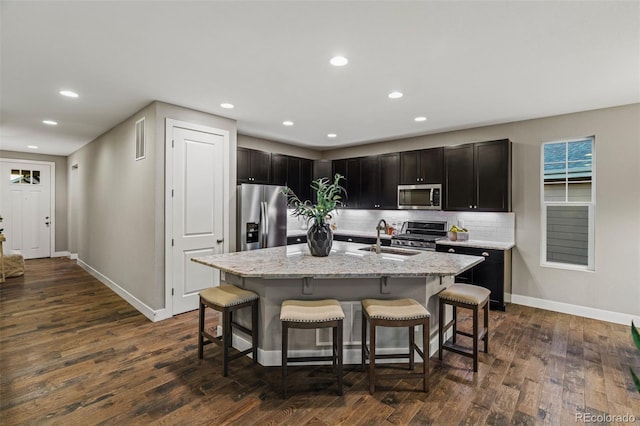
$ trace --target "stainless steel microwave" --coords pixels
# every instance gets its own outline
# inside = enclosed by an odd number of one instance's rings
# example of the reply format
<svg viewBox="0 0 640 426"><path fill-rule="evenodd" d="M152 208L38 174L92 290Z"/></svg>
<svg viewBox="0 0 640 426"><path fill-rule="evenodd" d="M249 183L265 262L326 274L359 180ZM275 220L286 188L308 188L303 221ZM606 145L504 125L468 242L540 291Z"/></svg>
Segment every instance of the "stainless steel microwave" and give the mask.
<svg viewBox="0 0 640 426"><path fill-rule="evenodd" d="M420 184L418 185L398 185L398 209L420 209L441 210L441 202L442 184Z"/></svg>

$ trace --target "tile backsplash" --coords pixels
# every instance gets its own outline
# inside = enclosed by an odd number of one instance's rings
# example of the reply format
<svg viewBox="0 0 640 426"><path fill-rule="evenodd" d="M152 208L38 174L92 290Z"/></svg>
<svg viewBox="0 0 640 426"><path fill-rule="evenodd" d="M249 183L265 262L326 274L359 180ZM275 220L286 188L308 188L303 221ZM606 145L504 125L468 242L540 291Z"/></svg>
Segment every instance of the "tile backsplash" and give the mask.
<svg viewBox="0 0 640 426"><path fill-rule="evenodd" d="M414 210L373 210L339 209L332 219L338 230L344 230L368 233L375 233L375 227L380 219L385 219L388 225L400 228L405 221L412 220L446 221L448 230L453 224L469 229L470 239L501 242L515 242L515 213L467 212L434 211ZM288 222L289 233L296 229L306 229L306 224L304 220L291 216L289 209Z"/></svg>

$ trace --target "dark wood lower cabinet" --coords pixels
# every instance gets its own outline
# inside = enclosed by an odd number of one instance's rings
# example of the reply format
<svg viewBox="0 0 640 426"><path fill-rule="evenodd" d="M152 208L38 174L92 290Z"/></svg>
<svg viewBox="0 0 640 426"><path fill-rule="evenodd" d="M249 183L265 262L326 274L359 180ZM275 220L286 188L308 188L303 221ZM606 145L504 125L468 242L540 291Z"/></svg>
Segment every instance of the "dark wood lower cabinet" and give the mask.
<svg viewBox="0 0 640 426"><path fill-rule="evenodd" d="M438 244L436 248L437 252L444 252L479 256L483 256L485 260L473 268L460 274L455 277L455 282L481 286L491 291L490 300L490 308L505 311L505 294L511 295L511 250L498 250L472 247Z"/></svg>

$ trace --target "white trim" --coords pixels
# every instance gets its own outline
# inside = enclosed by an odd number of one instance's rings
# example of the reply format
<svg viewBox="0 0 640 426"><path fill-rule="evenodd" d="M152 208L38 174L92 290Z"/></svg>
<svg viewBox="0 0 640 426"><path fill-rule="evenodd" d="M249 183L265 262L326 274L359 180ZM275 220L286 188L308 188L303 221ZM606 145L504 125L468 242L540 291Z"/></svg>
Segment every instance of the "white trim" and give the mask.
<svg viewBox="0 0 640 426"><path fill-rule="evenodd" d="M625 325L630 325L632 319L636 324L640 323L640 317L616 312L576 305L542 299L513 294L511 298L512 303L521 305L563 313Z"/></svg>
<svg viewBox="0 0 640 426"><path fill-rule="evenodd" d="M154 322L171 317L167 314L166 309L155 310L148 306L116 283L80 259L77 259L77 264L102 283L108 287L150 320Z"/></svg>
<svg viewBox="0 0 640 426"><path fill-rule="evenodd" d="M69 256L70 260L77 260L78 258L78 253L70 253Z"/></svg>
<svg viewBox="0 0 640 426"><path fill-rule="evenodd" d="M224 201L223 222L223 253L229 253L230 230L228 225L230 221L230 193L229 189L230 165L230 131L169 118L165 118L165 125L165 307L167 318L173 316L173 298L172 294L173 260L171 243L173 235L172 229L173 215L172 191L173 187L173 161L172 144L173 128L177 127L201 132L221 135L224 139L223 148L224 152L223 171L223 197Z"/></svg>
<svg viewBox="0 0 640 426"><path fill-rule="evenodd" d="M50 257L54 257L55 249L55 230L57 221L55 203L55 162L42 161L36 160L23 160L15 158L0 158L0 162L13 163L25 163L45 165L50 166L50 214L52 219L50 224L52 225L50 228Z"/></svg>
<svg viewBox="0 0 640 426"><path fill-rule="evenodd" d="M70 257L70 252L68 251L58 251L60 252L56 252L50 257Z"/></svg>
<svg viewBox="0 0 640 426"><path fill-rule="evenodd" d="M542 142L540 154L540 209L541 213L540 242L540 266L543 267L584 271L595 272L595 234L596 196L596 172L595 135L583 137ZM591 164L591 200L588 202L575 202L567 200L569 187L567 182L563 183L565 186L565 201L561 202L555 201L545 201L544 163L544 147L548 144L570 143L590 140L592 149ZM557 262L549 262L546 257L547 253L547 206L586 206L588 210L588 263L586 266ZM568 163L568 148L565 158L565 163Z"/></svg>

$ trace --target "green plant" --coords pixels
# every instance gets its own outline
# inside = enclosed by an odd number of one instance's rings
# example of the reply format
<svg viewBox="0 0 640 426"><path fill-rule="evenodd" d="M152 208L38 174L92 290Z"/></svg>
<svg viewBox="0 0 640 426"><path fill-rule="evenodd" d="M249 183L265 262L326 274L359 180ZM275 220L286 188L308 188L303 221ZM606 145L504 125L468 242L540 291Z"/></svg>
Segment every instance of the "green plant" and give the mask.
<svg viewBox="0 0 640 426"><path fill-rule="evenodd" d="M631 333L636 347L640 350L640 335L633 322L632 320L631 329ZM640 380L631 367L629 367L631 374L637 390L640 394Z"/></svg>
<svg viewBox="0 0 640 426"><path fill-rule="evenodd" d="M310 200L301 201L295 193L288 187L282 191L288 198L289 202L294 208L292 215L297 217L300 216L306 218L307 222L313 219L319 224L323 223L326 217L331 218L331 213L342 204L342 198L341 194L346 194L346 190L340 185L340 180L345 178L342 175L336 174L332 183L328 178L320 178L312 181L311 188L316 192L316 202L314 205Z"/></svg>

